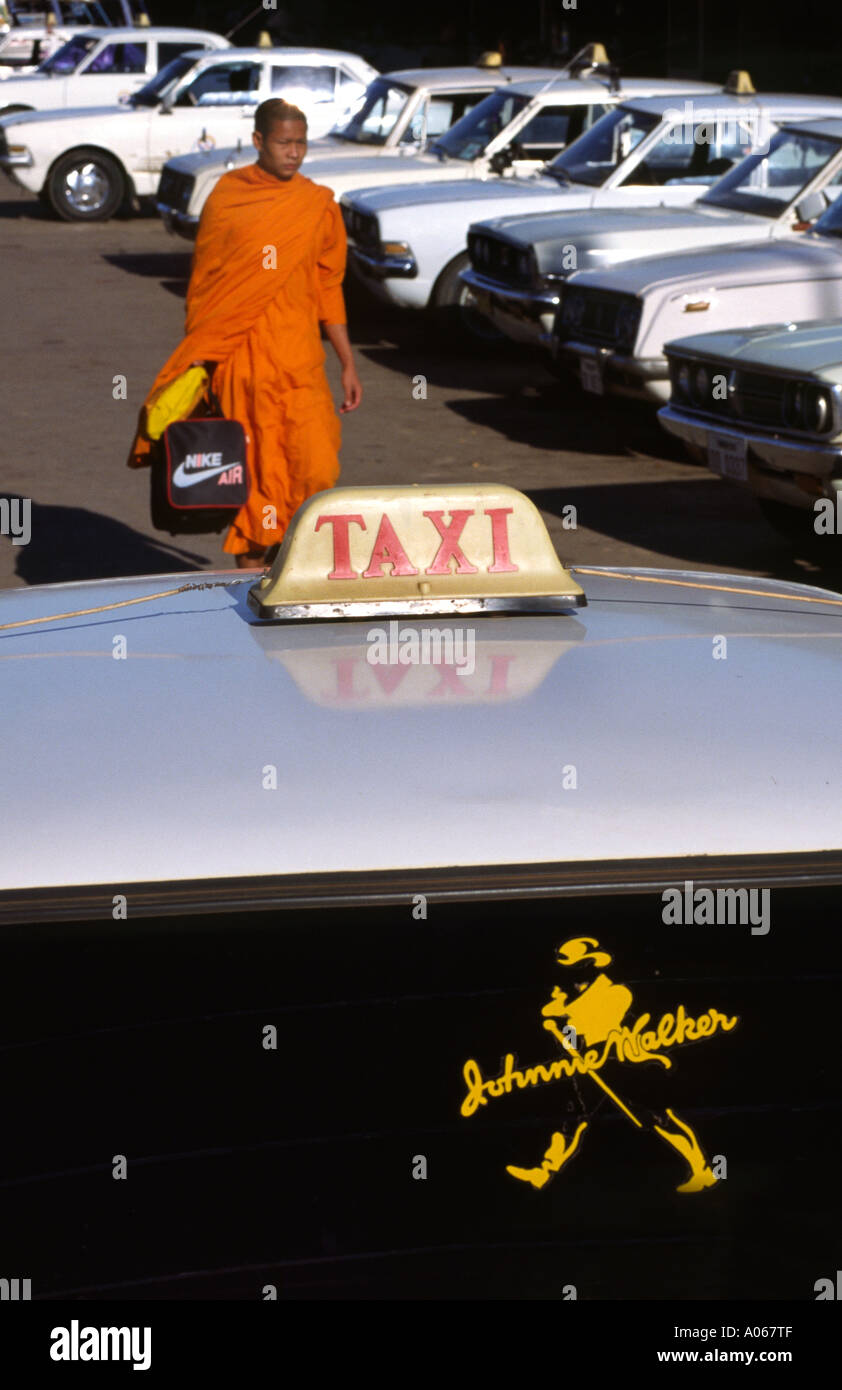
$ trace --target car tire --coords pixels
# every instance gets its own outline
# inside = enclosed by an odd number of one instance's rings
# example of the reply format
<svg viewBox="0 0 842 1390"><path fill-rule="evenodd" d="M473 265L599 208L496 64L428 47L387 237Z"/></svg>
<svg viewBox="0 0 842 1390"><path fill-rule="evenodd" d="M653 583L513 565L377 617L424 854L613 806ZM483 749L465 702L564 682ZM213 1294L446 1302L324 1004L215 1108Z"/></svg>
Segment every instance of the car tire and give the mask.
<svg viewBox="0 0 842 1390"><path fill-rule="evenodd" d="M452 323L462 337L474 346L495 347L507 342L507 338L493 323L467 304L468 288L459 278L460 272L470 265L469 255L465 252L454 258L441 274L434 289L433 304L440 317Z"/></svg>
<svg viewBox="0 0 842 1390"><path fill-rule="evenodd" d="M68 153L57 160L50 172L46 185L50 205L58 217L67 221L88 222L109 220L125 202L127 190L124 172L117 160L100 150L81 148Z"/></svg>

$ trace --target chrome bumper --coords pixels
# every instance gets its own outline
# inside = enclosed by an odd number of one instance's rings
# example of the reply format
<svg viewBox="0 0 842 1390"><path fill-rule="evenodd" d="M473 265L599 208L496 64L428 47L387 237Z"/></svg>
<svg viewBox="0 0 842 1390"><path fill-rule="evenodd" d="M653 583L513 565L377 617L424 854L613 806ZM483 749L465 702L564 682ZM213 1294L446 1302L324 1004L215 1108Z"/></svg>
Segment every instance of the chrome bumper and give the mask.
<svg viewBox="0 0 842 1390"><path fill-rule="evenodd" d="M389 256L364 252L354 244L349 244L348 253L354 267L361 275L377 278L399 277L412 278L417 277L417 265L413 257Z"/></svg>
<svg viewBox="0 0 842 1390"><path fill-rule="evenodd" d="M659 410L658 417L664 428L707 458L708 438L712 434L744 440L748 453L747 479L744 484L756 495L810 509L816 496L834 497L842 488L842 443L836 444L791 440L757 429L736 427L733 423L701 418L670 403Z"/></svg>
<svg viewBox="0 0 842 1390"><path fill-rule="evenodd" d="M194 240L197 234L199 218L189 214L181 212L161 203L156 203L156 208L166 228L170 232L178 234L188 239Z"/></svg>
<svg viewBox="0 0 842 1390"><path fill-rule="evenodd" d="M21 153L13 154L7 151L0 154L0 168L7 171L16 167L32 167L34 164L34 159L30 151L27 150Z"/></svg>
<svg viewBox="0 0 842 1390"><path fill-rule="evenodd" d="M605 392L651 402L664 402L669 399L670 385L668 364L665 358L639 358L623 355L612 349L573 340L561 341L552 333L549 346L554 360L561 361L572 370L576 370L582 359L587 358L597 364L605 384Z"/></svg>
<svg viewBox="0 0 842 1390"><path fill-rule="evenodd" d="M560 293L515 288L489 278L470 267L460 272L460 279L469 287L477 308L511 338L536 344L542 343L552 327L560 302Z"/></svg>

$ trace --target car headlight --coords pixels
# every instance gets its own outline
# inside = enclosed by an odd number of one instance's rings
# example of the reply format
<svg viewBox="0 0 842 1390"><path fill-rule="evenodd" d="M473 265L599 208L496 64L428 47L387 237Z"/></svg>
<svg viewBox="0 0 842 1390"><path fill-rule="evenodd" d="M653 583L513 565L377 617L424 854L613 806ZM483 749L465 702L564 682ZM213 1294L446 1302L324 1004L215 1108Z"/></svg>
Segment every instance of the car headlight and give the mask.
<svg viewBox="0 0 842 1390"><path fill-rule="evenodd" d="M689 400L691 396L691 368L686 362L681 364L675 378L679 394L686 399Z"/></svg>
<svg viewBox="0 0 842 1390"><path fill-rule="evenodd" d="M803 428L817 434L824 434L829 432L833 426L833 404L831 393L826 388L815 386L807 386L804 390L803 416L804 422Z"/></svg>
<svg viewBox="0 0 842 1390"><path fill-rule="evenodd" d="M788 426L797 430L817 434L828 434L834 427L834 409L832 393L829 389L806 382L792 382L787 385L784 393L783 410L785 422Z"/></svg>

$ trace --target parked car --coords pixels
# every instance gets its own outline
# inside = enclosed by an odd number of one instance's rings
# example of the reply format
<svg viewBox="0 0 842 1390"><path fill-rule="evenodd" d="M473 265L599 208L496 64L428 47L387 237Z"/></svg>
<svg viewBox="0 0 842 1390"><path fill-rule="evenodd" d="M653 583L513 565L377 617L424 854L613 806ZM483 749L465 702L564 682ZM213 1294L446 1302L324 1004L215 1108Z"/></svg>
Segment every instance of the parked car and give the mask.
<svg viewBox="0 0 842 1390"><path fill-rule="evenodd" d="M43 61L76 34L100 26L118 27L149 23L142 5L135 6L130 0L65 0L5 0L5 10L9 14L10 24L0 26L0 80L37 71Z"/></svg>
<svg viewBox="0 0 842 1390"><path fill-rule="evenodd" d="M13 590L0 595L4 680L4 777L16 796L0 844L4 1269L30 1278L32 1298L471 1298L808 1300L837 1257L840 1195L827 1177L828 1141L840 1103L837 1038L842 754L831 737L842 664L839 596L813 587L718 574L561 567L536 508L510 487L453 486L334 489L302 506L272 571L158 575ZM790 999L810 1018L811 1067L791 1038Z"/></svg>
<svg viewBox="0 0 842 1390"><path fill-rule="evenodd" d="M125 101L163 67L182 55L199 50L230 49L230 41L220 36L203 30L147 26L139 28L97 28L80 32L65 43L31 75L8 79L0 85L0 116L14 112L54 110L98 105L109 106Z"/></svg>
<svg viewBox="0 0 842 1390"><path fill-rule="evenodd" d="M375 72L360 56L332 50L296 48L227 49L219 53L190 53L173 60L123 106L17 115L0 118L0 164L24 188L45 198L60 217L75 221L106 220L130 199L154 195L163 164L177 153L234 144L241 132L251 133L256 105L272 96L283 96L306 110L315 136L329 130L341 114L360 99Z"/></svg>
<svg viewBox="0 0 842 1390"><path fill-rule="evenodd" d="M552 211L544 212L539 201L531 212L529 186L520 205L512 200L510 214L474 222L467 235L469 266L460 276L469 291L465 299L508 337L537 346L552 329L563 285L576 269L611 267L618 262L683 245L695 226L702 245L720 236L724 220L694 201L752 152L765 150L778 125L842 109L838 100L793 96L732 94L716 98L654 99L623 103L553 162L549 170L561 184ZM749 217L745 224L760 236L766 231L762 219ZM686 217L672 211L692 203L693 208ZM732 86L739 87L742 74L732 74Z"/></svg>
<svg viewBox="0 0 842 1390"><path fill-rule="evenodd" d="M837 244L838 276L835 285L835 319L813 322L784 321L740 330L703 332L671 343L666 348L671 384L671 402L658 412L664 428L684 441L690 453L719 475L750 490L773 525L792 539L814 548L817 537L842 535L842 245ZM811 283L821 296L825 285Z"/></svg>
<svg viewBox="0 0 842 1390"><path fill-rule="evenodd" d="M687 333L687 315L704 315L712 327L733 327L768 318L770 288L777 303L800 304L800 312L812 318L825 310L809 310L811 301L832 313L837 289L820 279L812 286L803 286L813 272L808 268L792 282L791 269L838 261L823 237L802 257L804 234L838 194L842 177L842 117L788 125L772 138L769 153L749 156L688 209L652 213L652 226L645 229L634 213L608 213L605 231L571 225L570 234L581 256L602 251L608 264L604 270L577 270L565 284L550 341L557 361L579 375L584 389L663 403L669 395L669 375L663 344ZM740 266L744 264L749 276L759 268L759 283L755 291L742 291ZM662 245L662 254L641 256L643 235L652 249ZM789 267L778 277L789 285L776 283L775 265ZM722 273L727 277L721 293L713 289ZM688 250L667 252L682 243Z"/></svg>
<svg viewBox="0 0 842 1390"><path fill-rule="evenodd" d="M489 142L477 167L472 163L482 151L479 134L470 132L470 121L481 121L484 106L490 118L494 113L491 103L512 102L525 88L495 93L432 148L444 152L447 160L442 173L431 179L403 178L395 187L359 187L341 198L350 245L350 264L379 297L403 308L461 305L468 292L459 275L467 266L466 238L469 226L479 215L515 207L540 211L565 204L567 178L554 156L597 126L616 103L654 91L693 100L703 92L709 100L718 89L710 85L631 78L609 92L589 91L590 106L584 107L573 83L536 92L530 106L511 118L505 130ZM555 131L554 148L542 142ZM618 161L630 152L627 144L617 154Z"/></svg>
<svg viewBox="0 0 842 1390"><path fill-rule="evenodd" d="M442 135L495 89L532 78L550 80L558 76L557 70L535 68L479 66L402 70L380 75L371 82L360 105L349 120L321 138L309 142L304 173L322 182L322 164L328 159L332 171L350 168L346 161L366 159L366 181L375 181L370 158L414 155ZM255 150L248 135L231 148L181 155L165 163L155 201L167 228L193 240L204 203L223 172L255 161Z"/></svg>

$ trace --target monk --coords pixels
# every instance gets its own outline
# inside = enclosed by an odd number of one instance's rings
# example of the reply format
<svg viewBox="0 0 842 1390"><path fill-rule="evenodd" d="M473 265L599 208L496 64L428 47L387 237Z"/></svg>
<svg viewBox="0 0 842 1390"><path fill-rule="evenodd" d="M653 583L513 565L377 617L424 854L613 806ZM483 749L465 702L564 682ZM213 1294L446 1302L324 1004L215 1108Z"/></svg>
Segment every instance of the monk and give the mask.
<svg viewBox="0 0 842 1390"><path fill-rule="evenodd" d="M246 433L252 493L228 531L223 548L241 568L262 568L266 549L280 541L294 512L311 494L336 484L339 472L340 427L326 378L320 323L340 362L344 413L357 409L363 396L347 332L342 286L346 256L346 238L340 212L331 192L298 172L307 150L307 123L303 111L277 98L257 107L253 142L258 153L257 163L225 173L209 196L200 221L187 297L186 336L160 372L146 402L195 363L216 364L211 383L225 416L240 421ZM144 411L128 462L133 468L150 463L151 443L143 434Z"/></svg>

